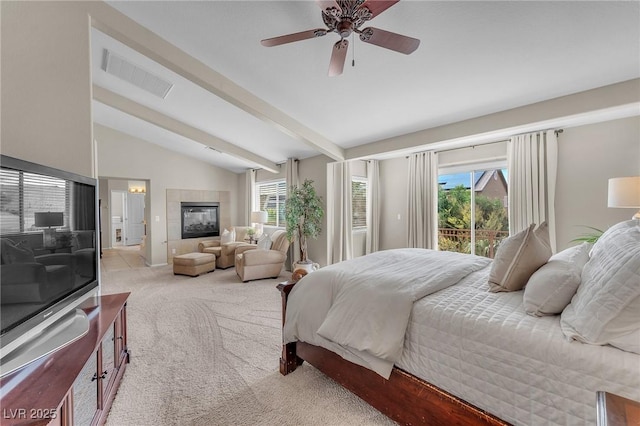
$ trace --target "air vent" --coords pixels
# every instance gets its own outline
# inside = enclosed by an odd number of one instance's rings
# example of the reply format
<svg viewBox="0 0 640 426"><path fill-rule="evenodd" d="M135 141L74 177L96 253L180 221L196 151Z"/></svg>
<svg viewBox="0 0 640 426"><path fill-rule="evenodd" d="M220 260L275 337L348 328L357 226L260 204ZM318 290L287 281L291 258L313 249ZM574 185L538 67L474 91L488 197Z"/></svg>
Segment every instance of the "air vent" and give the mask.
<svg viewBox="0 0 640 426"><path fill-rule="evenodd" d="M138 87L161 98L165 98L174 85L156 76L134 64L122 57L104 48L102 69L108 73L113 75Z"/></svg>

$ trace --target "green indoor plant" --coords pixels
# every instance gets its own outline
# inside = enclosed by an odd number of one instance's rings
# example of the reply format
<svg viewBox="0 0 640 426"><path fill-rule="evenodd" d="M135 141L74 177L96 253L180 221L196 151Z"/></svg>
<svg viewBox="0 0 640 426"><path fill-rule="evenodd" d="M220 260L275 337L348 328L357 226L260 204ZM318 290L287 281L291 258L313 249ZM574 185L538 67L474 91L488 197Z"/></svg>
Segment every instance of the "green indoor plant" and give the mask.
<svg viewBox="0 0 640 426"><path fill-rule="evenodd" d="M285 202L285 211L286 233L288 239L291 243L297 238L299 245L299 253L300 257L299 264L314 264L308 257L307 248L307 239L312 238L316 239L320 234L322 230L322 219L324 215L324 211L321 197L316 192L312 180L306 179L301 186L291 186L290 191Z"/></svg>
<svg viewBox="0 0 640 426"><path fill-rule="evenodd" d="M572 242L576 242L581 243L585 242L592 243L592 244L596 242L604 232L604 231L600 230L600 229L588 226L583 226L592 230L592 232L585 233L578 237L570 241Z"/></svg>

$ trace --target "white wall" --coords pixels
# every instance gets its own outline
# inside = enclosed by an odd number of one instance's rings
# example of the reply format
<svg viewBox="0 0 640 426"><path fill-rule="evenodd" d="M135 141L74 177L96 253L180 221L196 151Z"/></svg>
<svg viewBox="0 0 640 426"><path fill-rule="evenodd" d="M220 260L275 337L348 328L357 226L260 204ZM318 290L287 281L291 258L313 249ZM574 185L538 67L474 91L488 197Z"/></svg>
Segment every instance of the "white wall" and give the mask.
<svg viewBox="0 0 640 426"><path fill-rule="evenodd" d="M97 141L98 165L101 176L111 178L122 178L140 180L149 180L150 184L147 190L151 220L147 227L147 244L151 251L147 261L154 265L167 263L166 189L183 189L229 191L231 195L231 217L234 222L239 220L238 203L238 175L194 159L190 158L103 126L95 125L95 137Z"/></svg>
<svg viewBox="0 0 640 426"><path fill-rule="evenodd" d="M89 37L90 27L88 14L71 2L36 2L4 1L0 3L2 49L1 92L1 128L2 154L11 156L88 176L95 177L92 137L90 55Z"/></svg>
<svg viewBox="0 0 640 426"><path fill-rule="evenodd" d="M569 128L559 135L559 152L556 203L556 218L558 251L568 247L571 240L588 230L579 225L585 225L604 229L620 221L630 218L634 213L633 209L619 209L607 208L607 187L609 177L640 176L640 117L632 117L617 120ZM380 161L381 196L382 200L380 246L382 250L406 246L407 160L404 156L399 158ZM442 158L449 162L465 161L469 159L459 157L460 151L454 157L453 152ZM500 154L492 149L479 151L486 157Z"/></svg>

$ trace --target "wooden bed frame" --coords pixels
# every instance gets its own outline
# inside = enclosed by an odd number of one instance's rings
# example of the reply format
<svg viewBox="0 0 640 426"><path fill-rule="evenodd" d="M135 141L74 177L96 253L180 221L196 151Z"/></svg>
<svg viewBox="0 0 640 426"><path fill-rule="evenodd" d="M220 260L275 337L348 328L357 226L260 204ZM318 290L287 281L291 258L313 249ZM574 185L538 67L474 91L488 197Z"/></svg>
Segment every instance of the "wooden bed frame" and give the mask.
<svg viewBox="0 0 640 426"><path fill-rule="evenodd" d="M389 380L368 369L350 362L329 350L303 342L283 344L280 362L280 373L286 375L293 372L304 360L393 420L406 425L426 424L431 425L495 425L508 426L508 423L460 399L441 389L394 366ZM296 282L285 282L278 285L282 298L282 317L284 325L288 296Z"/></svg>

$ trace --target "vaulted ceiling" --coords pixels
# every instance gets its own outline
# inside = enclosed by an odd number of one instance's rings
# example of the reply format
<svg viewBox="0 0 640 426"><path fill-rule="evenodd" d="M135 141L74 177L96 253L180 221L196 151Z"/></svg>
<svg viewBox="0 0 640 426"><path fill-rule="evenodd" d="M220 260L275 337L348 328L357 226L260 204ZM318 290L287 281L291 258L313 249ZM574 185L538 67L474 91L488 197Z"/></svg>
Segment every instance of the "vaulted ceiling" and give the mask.
<svg viewBox="0 0 640 426"><path fill-rule="evenodd" d="M153 56L100 31L99 25L92 30L92 68L94 88L93 121L238 173L253 166L269 169L289 157L306 158L322 153L336 159L344 158L345 149L640 77L640 2L544 1L401 1L373 19L369 25L421 39L420 47L411 55L404 55L351 38L344 73L336 78L326 76L332 47L340 36L334 34L275 47L263 47L259 40L324 26L319 5L312 1L141 1L107 2L114 8L183 52L179 59L170 48ZM103 70L105 50L174 85L163 99ZM170 69L171 60L179 65ZM149 40L137 40L143 45Z"/></svg>

